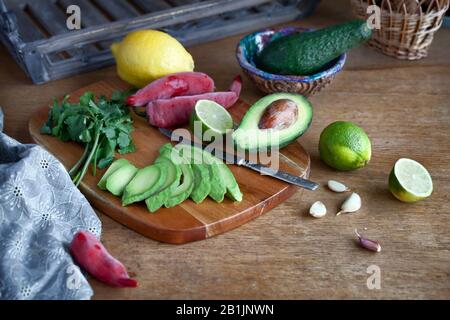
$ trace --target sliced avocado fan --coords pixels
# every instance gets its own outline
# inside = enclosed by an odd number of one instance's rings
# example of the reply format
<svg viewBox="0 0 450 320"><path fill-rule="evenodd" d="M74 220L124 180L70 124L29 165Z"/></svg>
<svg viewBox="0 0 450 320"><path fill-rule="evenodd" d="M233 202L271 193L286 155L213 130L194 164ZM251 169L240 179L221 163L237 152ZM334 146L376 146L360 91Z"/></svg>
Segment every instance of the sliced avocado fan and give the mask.
<svg viewBox="0 0 450 320"><path fill-rule="evenodd" d="M204 162L209 165L211 180L211 190L209 195L217 202L222 202L225 194L234 201L241 202L243 197L238 184L228 166L219 159L208 152L193 146L182 144L178 144L176 148L197 156L197 157L201 156Z"/></svg>

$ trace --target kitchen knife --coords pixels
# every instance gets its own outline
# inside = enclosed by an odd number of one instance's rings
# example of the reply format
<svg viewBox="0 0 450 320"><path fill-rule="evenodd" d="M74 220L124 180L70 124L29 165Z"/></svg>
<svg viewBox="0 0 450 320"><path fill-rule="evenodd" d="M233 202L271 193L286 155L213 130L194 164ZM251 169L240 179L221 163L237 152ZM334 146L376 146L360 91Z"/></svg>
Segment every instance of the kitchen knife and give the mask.
<svg viewBox="0 0 450 320"><path fill-rule="evenodd" d="M229 163L233 163L239 166L245 167L260 173L260 174L267 175L272 177L297 186L310 190L316 190L320 186L316 183L306 179L279 170L275 170L266 166L256 163L254 163L236 155L223 152L218 153L213 155ZM181 143L193 145L202 149L205 150L204 146L200 144L190 140L183 136L178 136L173 134L173 131L164 128L160 128L159 131L164 135L173 141L173 139ZM207 150L205 151L211 152Z"/></svg>

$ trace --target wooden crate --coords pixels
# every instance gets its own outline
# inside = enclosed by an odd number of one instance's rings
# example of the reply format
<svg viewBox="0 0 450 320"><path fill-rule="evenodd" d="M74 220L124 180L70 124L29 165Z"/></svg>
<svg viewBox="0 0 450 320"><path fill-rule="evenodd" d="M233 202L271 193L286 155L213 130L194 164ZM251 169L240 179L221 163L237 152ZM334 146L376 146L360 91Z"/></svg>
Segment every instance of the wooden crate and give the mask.
<svg viewBox="0 0 450 320"><path fill-rule="evenodd" d="M110 65L114 62L109 47L112 42L116 41L132 30L145 28L159 29L171 34L187 46L261 28L283 22L303 17L311 13L317 5L318 0L135 0L0 0L0 38L18 63L36 84L42 83ZM73 4L80 6L82 29L69 31L66 25L66 7Z"/></svg>

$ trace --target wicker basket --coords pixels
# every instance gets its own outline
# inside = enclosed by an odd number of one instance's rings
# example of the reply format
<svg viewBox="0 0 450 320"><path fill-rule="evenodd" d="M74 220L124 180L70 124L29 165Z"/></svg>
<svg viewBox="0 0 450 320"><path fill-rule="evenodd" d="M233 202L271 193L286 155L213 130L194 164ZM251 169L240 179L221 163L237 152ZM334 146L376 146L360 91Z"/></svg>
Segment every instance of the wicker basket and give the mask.
<svg viewBox="0 0 450 320"><path fill-rule="evenodd" d="M444 15L448 8L450 0L355 0L351 0L353 12L361 19L368 19L367 8L370 5L378 5L381 9L381 29L375 30L369 44L389 56L395 57L399 59L414 60L420 59L427 56L428 49L432 42L434 34L441 26Z"/></svg>

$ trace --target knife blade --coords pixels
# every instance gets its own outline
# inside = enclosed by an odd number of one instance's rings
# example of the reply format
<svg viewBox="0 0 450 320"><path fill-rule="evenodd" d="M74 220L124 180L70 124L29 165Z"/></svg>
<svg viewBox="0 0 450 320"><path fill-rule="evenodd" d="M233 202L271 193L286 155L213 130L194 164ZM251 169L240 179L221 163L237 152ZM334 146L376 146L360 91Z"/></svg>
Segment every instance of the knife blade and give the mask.
<svg viewBox="0 0 450 320"><path fill-rule="evenodd" d="M317 189L319 185L314 182L286 172L279 170L275 170L269 167L256 163L250 161L239 156L221 151L219 154L213 154L217 157L227 162L227 163L231 163L248 168L257 172L264 175L270 176L277 179L302 188L313 191ZM183 136L178 136L174 134L171 130L164 128L159 128L159 131L165 136L174 141L195 146L209 152L203 145L189 139Z"/></svg>

